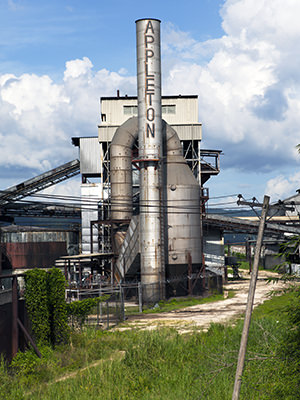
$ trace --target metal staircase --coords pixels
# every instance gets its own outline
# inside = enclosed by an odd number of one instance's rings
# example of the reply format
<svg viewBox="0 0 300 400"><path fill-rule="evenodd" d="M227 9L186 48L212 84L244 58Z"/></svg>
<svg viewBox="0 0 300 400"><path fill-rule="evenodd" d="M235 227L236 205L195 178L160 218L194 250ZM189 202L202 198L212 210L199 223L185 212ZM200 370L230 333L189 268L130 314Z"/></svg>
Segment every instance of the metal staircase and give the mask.
<svg viewBox="0 0 300 400"><path fill-rule="evenodd" d="M139 247L139 217L137 216L133 216L130 223L123 243L122 243L118 258L115 265L116 275L118 281L124 280L125 276L129 276L135 274L139 266L139 262L138 258L140 250Z"/></svg>

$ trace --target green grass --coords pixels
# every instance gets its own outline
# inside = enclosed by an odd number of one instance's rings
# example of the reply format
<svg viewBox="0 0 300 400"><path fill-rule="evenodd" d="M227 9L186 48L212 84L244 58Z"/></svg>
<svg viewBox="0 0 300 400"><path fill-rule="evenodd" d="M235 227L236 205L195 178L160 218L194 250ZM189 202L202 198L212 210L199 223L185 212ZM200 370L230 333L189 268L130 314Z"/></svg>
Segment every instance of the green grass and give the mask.
<svg viewBox="0 0 300 400"><path fill-rule="evenodd" d="M0 399L60 399L69 400L74 399L129 400L192 400L203 399L216 400L231 399L237 358L243 321L239 320L234 327L212 324L208 332L195 331L185 335L181 335L171 328L152 331L130 330L123 332L100 331L89 329L84 330L80 333L73 333L71 345L58 347L54 350L42 348L43 357L40 361L32 352L19 355L9 372L2 362L0 366ZM288 324L286 306L294 297L290 292L282 296L273 298L254 310L249 336L248 349L240 399L299 399L296 365L278 356L278 349L283 343ZM60 382L55 382L56 378L83 368L100 359L104 362L96 367L90 367L74 376ZM110 355L123 350L126 357L110 361Z"/></svg>
<svg viewBox="0 0 300 400"><path fill-rule="evenodd" d="M207 297L202 298L198 297L176 298L170 299L171 300L160 301L153 307L144 309L143 312L144 314L155 313L161 313L168 312L179 309L191 306L219 301L220 300L224 300L224 294L214 294ZM234 291L229 289L228 293L228 297L230 298L234 297Z"/></svg>
<svg viewBox="0 0 300 400"><path fill-rule="evenodd" d="M214 294L207 297L198 297L174 298L167 300L159 301L156 305L152 306L144 307L143 314L162 313L168 312L187 307L196 305L219 301L224 299L224 294ZM138 306L127 306L125 312L126 315L136 315L140 314ZM234 297L235 293L233 290L228 290L228 298Z"/></svg>

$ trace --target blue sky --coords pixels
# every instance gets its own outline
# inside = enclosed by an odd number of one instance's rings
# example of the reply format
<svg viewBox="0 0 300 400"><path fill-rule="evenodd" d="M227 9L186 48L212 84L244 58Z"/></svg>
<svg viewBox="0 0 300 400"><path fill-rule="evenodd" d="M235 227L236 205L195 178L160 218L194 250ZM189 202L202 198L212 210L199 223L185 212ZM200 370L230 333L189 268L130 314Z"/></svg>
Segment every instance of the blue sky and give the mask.
<svg viewBox="0 0 300 400"><path fill-rule="evenodd" d="M300 13L300 2L296 0L260 0L196 0L181 2L154 0L150 3L133 0L123 1L44 1L0 0L0 162L0 184L2 189L75 158L78 152L71 144L71 136L96 136L99 119L99 100L101 96L115 95L118 88L122 94L136 94L135 19L150 17L161 19L162 43L163 94L199 94L199 118L203 125L203 147L223 150L220 175L208 181L211 197L241 193L247 198L254 196L261 199L266 192L273 201L290 196L300 187L299 156L294 148L300 141L300 54L299 50L300 28L297 17ZM75 180L57 187L54 191L73 194L79 183Z"/></svg>
<svg viewBox="0 0 300 400"><path fill-rule="evenodd" d="M43 1L2 0L0 4L2 63L0 70L3 74L7 72L6 65L10 66L10 72L19 74L24 73L50 74L58 79L63 74L65 62L75 58L81 58L85 56L92 60L95 69L106 68L116 71L121 67L127 69L130 74L134 74L136 66L135 59L135 19L149 17L158 18L167 23L172 23L189 32L200 40L216 37L222 35L221 20L219 10L223 2L216 0L189 1L188 4L183 2L174 6L174 2L153 0L150 7L148 3L134 0L125 1L113 0L108 2L100 1ZM193 15L191 9L198 10Z"/></svg>

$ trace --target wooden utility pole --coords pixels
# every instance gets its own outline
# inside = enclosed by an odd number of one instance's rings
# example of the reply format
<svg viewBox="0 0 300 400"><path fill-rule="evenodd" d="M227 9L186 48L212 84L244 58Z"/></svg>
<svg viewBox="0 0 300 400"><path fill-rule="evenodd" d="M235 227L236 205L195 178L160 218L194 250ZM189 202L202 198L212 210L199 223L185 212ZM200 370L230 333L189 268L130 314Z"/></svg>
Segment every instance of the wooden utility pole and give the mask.
<svg viewBox="0 0 300 400"><path fill-rule="evenodd" d="M248 296L247 303L244 322L243 330L241 340L237 366L232 400L238 400L240 392L241 386L241 380L244 367L246 351L252 312L258 271L259 261L260 257L260 253L263 237L266 218L269 206L269 202L270 198L268 196L264 196L264 202L263 200L262 210L257 238L252 272L251 275Z"/></svg>

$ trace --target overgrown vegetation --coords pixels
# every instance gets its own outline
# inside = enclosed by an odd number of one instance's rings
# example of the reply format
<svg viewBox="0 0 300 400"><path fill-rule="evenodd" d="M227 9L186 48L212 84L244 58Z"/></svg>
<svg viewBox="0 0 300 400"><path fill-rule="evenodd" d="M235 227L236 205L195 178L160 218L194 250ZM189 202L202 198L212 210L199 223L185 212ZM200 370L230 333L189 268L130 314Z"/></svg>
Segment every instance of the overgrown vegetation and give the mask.
<svg viewBox="0 0 300 400"><path fill-rule="evenodd" d="M78 327L82 328L83 325L86 321L88 316L95 307L101 302L106 301L109 297L109 295L105 295L100 297L94 298L90 298L78 301L70 302L72 303L67 304L67 313L73 327L75 326Z"/></svg>
<svg viewBox="0 0 300 400"><path fill-rule="evenodd" d="M54 345L68 341L69 331L65 298L65 280L63 275L59 269L53 268L47 272L45 270L35 269L27 272L25 276L25 294L26 306L31 322L32 331L36 341L40 344L50 344Z"/></svg>
<svg viewBox="0 0 300 400"><path fill-rule="evenodd" d="M242 321L238 321L234 327L216 324L211 326L208 332L195 331L181 336L173 329L159 329L155 331L128 330L124 332L100 331L86 329L71 334L71 344L57 346L54 350L45 346L41 348L43 359L38 359L32 351L18 355L9 372L2 362L0 368L0 398L8 400L13 399L122 399L149 399L188 400L205 399L216 400L231 399L242 325ZM294 349L300 344L292 341L299 335L299 290L293 290L264 303L254 311L249 339L245 370L242 383L241 399L299 399L299 352L295 354ZM111 360L111 355L119 351L124 351L126 356ZM86 366L90 366L75 376L69 374ZM94 360L104 360L101 364L92 367ZM63 376L67 379L58 381L57 378ZM289 347L286 343L294 343Z"/></svg>
<svg viewBox="0 0 300 400"><path fill-rule="evenodd" d="M65 289L66 285L65 278L59 269L55 268L52 268L47 275L48 291L49 316L50 318L50 342L54 345L67 342L69 338L69 330L67 314L67 309L65 299Z"/></svg>
<svg viewBox="0 0 300 400"><path fill-rule="evenodd" d="M26 307L30 318L32 331L36 341L41 344L49 343L50 339L50 313L49 308L47 279L48 275L45 270L35 269L27 272L25 276L25 282L26 288L25 293Z"/></svg>
<svg viewBox="0 0 300 400"><path fill-rule="evenodd" d="M70 321L73 327L75 326L81 328L93 308L98 305L100 301L105 301L109 296L105 296L77 301L67 304L65 300L65 290L66 282L64 276L58 268L53 268L47 272L45 270L35 269L27 272L25 276L25 297L27 310L30 318L32 332L38 344L43 345L51 344L53 346L63 343L67 343L69 339L70 329L68 322Z"/></svg>

